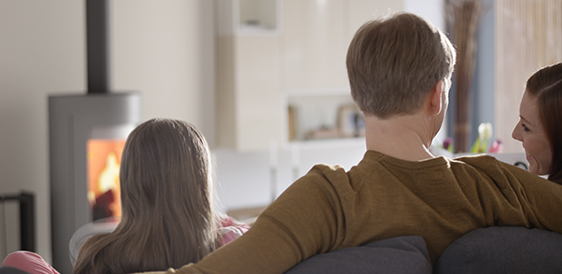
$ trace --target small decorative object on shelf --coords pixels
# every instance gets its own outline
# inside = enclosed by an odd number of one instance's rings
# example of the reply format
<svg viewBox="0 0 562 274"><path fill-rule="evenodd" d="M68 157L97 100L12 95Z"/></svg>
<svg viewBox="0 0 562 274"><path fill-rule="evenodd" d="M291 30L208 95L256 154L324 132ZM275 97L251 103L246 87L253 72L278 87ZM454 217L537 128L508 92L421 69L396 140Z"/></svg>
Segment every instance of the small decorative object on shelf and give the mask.
<svg viewBox="0 0 562 274"><path fill-rule="evenodd" d="M345 138L364 136L365 132L364 116L356 104L353 103L341 106L338 111L338 128L340 137Z"/></svg>
<svg viewBox="0 0 562 274"><path fill-rule="evenodd" d="M448 137L444 140L442 148L452 153L454 153L453 139L450 137Z"/></svg>
<svg viewBox="0 0 562 274"><path fill-rule="evenodd" d="M488 152L491 153L501 153L503 148L502 143L500 139L497 139L492 143Z"/></svg>
<svg viewBox="0 0 562 274"><path fill-rule="evenodd" d="M288 125L289 141L293 141L297 140L298 133L297 131L298 127L296 118L297 114L296 111L297 113L296 107L290 105L289 107L288 105Z"/></svg>
<svg viewBox="0 0 562 274"><path fill-rule="evenodd" d="M478 128L479 136L473 145L470 150L470 153L485 153L487 148L489 139L492 137L492 127L491 123L481 123Z"/></svg>

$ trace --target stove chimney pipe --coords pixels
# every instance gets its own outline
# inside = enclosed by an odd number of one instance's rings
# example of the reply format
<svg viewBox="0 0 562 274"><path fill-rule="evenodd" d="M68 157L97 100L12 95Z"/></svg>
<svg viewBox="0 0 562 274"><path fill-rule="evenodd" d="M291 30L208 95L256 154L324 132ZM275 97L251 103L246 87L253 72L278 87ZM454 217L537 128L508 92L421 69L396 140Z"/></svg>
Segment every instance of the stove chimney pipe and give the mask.
<svg viewBox="0 0 562 274"><path fill-rule="evenodd" d="M110 64L109 21L110 17L109 10L109 4L107 0L86 0L86 24L87 46L87 79L88 85L87 94L106 94L110 93Z"/></svg>

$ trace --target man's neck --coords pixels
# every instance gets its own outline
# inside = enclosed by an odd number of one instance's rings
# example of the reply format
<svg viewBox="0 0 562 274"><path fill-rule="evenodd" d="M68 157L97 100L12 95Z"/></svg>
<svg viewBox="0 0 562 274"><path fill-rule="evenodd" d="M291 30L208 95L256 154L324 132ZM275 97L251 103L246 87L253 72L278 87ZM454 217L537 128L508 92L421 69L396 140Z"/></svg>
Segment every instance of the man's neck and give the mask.
<svg viewBox="0 0 562 274"><path fill-rule="evenodd" d="M429 147L435 134L432 121L425 120L424 116L416 115L396 115L387 119L383 119L370 115L366 115L365 119L366 127L366 144L368 150L374 150L396 158L411 161L417 161L435 157L429 152Z"/></svg>

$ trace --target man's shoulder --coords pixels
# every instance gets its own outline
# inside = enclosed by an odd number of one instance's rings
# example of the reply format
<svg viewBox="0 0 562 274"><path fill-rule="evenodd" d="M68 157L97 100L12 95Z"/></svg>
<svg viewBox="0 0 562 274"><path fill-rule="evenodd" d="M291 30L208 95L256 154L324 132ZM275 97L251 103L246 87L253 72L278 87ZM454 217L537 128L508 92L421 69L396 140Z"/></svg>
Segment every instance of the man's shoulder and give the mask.
<svg viewBox="0 0 562 274"><path fill-rule="evenodd" d="M328 174L335 173L346 173L346 171L344 167L340 165L335 164L315 164L308 173L324 173Z"/></svg>
<svg viewBox="0 0 562 274"><path fill-rule="evenodd" d="M493 156L482 154L479 155L469 155L451 159L451 164L458 163L465 166L465 168L473 168L485 174L495 180L504 179L511 181L545 181L547 180L533 174L522 168L506 162L499 160Z"/></svg>
<svg viewBox="0 0 562 274"><path fill-rule="evenodd" d="M495 158L489 155L485 154L466 154L468 155L463 155L452 158L449 160L453 163L460 163L467 164L473 166L479 166L483 165L496 164L496 162L500 162Z"/></svg>
<svg viewBox="0 0 562 274"><path fill-rule="evenodd" d="M493 169L500 169L519 170L525 172L524 170L513 165L499 160L493 156L485 154L478 154L474 155L465 155L454 158L449 161L452 163L456 163L463 164L477 168L486 170Z"/></svg>
<svg viewBox="0 0 562 274"><path fill-rule="evenodd" d="M301 178L306 181L321 182L325 182L329 183L336 182L347 181L347 172L343 166L339 165L319 164L315 164L308 173Z"/></svg>

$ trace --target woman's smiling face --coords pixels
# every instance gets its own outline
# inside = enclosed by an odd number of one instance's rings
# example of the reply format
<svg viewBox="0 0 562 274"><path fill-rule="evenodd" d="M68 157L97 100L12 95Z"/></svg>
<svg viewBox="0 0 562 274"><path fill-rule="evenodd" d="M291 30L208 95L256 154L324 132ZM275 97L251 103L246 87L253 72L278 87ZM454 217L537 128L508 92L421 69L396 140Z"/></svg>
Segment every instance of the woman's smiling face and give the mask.
<svg viewBox="0 0 562 274"><path fill-rule="evenodd" d="M536 98L531 95L527 92L525 92L521 101L520 108L520 120L515 127L512 133L512 137L517 140L521 141L526 154L526 158L529 163L529 171L538 175L546 175L550 173L552 162L552 148L546 134L539 115L537 102Z"/></svg>

